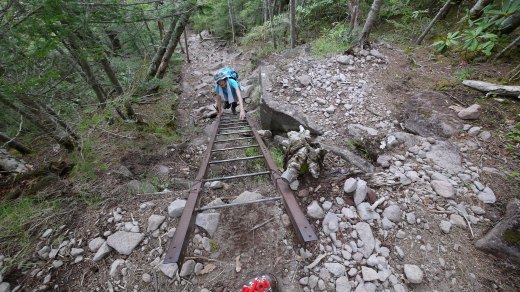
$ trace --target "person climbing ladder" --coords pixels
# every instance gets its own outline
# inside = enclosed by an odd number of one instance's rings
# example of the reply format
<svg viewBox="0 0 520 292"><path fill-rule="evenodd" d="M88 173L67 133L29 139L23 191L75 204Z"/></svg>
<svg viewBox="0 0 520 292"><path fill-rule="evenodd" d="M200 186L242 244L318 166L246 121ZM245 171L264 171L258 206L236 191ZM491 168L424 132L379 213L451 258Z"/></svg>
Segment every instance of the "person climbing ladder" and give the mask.
<svg viewBox="0 0 520 292"><path fill-rule="evenodd" d="M216 107L218 115L221 115L223 112L223 108L227 109L231 107L233 114L236 114L236 107L239 106L240 116L240 120L245 120L245 113L243 105L243 99L241 93L241 88L238 82L238 73L234 69L230 68L222 68L215 73L214 78L216 82L216 93L215 97ZM225 104L222 107L222 102Z"/></svg>

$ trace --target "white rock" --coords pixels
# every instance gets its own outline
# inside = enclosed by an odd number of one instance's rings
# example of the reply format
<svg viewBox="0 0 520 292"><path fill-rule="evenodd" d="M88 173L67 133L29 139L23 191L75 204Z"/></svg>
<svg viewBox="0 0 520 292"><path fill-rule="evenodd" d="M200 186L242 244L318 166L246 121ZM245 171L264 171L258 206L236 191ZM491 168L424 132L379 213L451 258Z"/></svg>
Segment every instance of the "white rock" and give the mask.
<svg viewBox="0 0 520 292"><path fill-rule="evenodd" d="M481 106L477 104L474 104L469 107L462 110L458 113L458 117L462 119L469 120L478 119L480 115L479 109L480 111Z"/></svg>
<svg viewBox="0 0 520 292"><path fill-rule="evenodd" d="M97 251L93 258L94 263L95 262L99 261L105 257L112 249L106 242L103 242L103 243L99 249Z"/></svg>
<svg viewBox="0 0 520 292"><path fill-rule="evenodd" d="M478 193L478 198L484 203L491 203L491 204L496 202L496 197L494 193L489 187L485 187L484 190Z"/></svg>
<svg viewBox="0 0 520 292"><path fill-rule="evenodd" d="M72 248L70 252L70 255L74 257L80 255L84 253L84 249L80 248Z"/></svg>
<svg viewBox="0 0 520 292"><path fill-rule="evenodd" d="M220 217L220 213L200 213L196 215L196 220L195 224L200 227L203 228L212 238L218 227Z"/></svg>
<svg viewBox="0 0 520 292"><path fill-rule="evenodd" d="M54 231L52 230L54 229L50 228L46 230L45 231L42 235L41 237L44 238L46 238L50 236L50 234Z"/></svg>
<svg viewBox="0 0 520 292"><path fill-rule="evenodd" d="M52 265L54 268L58 268L62 266L63 265L63 261L59 260L54 260L56 261L53 261Z"/></svg>
<svg viewBox="0 0 520 292"><path fill-rule="evenodd" d="M386 208L385 208L383 212L383 216L387 218L391 221L397 223L401 222L402 220L402 212L399 206L397 205L391 205Z"/></svg>
<svg viewBox="0 0 520 292"><path fill-rule="evenodd" d="M446 234L450 232L451 226L452 225L451 222L443 220L439 225L440 229L445 233L446 233Z"/></svg>
<svg viewBox="0 0 520 292"><path fill-rule="evenodd" d="M433 180L432 179L431 184L435 192L439 195L445 198L452 198L455 194L453 187L449 182L437 180Z"/></svg>
<svg viewBox="0 0 520 292"><path fill-rule="evenodd" d="M158 267L161 272L166 276L171 279L174 277L178 269L178 267L176 263L173 263L169 264L160 264Z"/></svg>
<svg viewBox="0 0 520 292"><path fill-rule="evenodd" d="M148 223L147 232L152 232L158 229L161 224L163 223L166 218L165 216L159 215L154 215L156 214L149 216Z"/></svg>
<svg viewBox="0 0 520 292"><path fill-rule="evenodd" d="M423 280L424 274L422 270L416 265L405 264L404 267L404 272L409 282L412 283L417 284L422 282Z"/></svg>
<svg viewBox="0 0 520 292"><path fill-rule="evenodd" d="M217 189L221 189L225 186L224 185L221 181L213 181L211 182L210 183L210 189L216 190Z"/></svg>
<svg viewBox="0 0 520 292"><path fill-rule="evenodd" d="M323 220L322 224L323 228L323 232L327 235L331 234L329 233L334 233L338 230L339 226L339 222L336 214L334 213L327 213L327 214Z"/></svg>
<svg viewBox="0 0 520 292"><path fill-rule="evenodd" d="M126 261L122 259L116 259L111 265L109 274L111 278L115 278L120 275L121 269L125 267L126 265Z"/></svg>
<svg viewBox="0 0 520 292"><path fill-rule="evenodd" d="M147 273L144 273L142 276L142 281L146 283L150 283L152 279L151 275Z"/></svg>
<svg viewBox="0 0 520 292"><path fill-rule="evenodd" d="M1 284L0 282L0 292L11 292L10 284L6 282L2 282Z"/></svg>
<svg viewBox="0 0 520 292"><path fill-rule="evenodd" d="M349 193L351 193L355 191L357 187L357 180L354 178L349 178L345 181L344 186L344 192Z"/></svg>
<svg viewBox="0 0 520 292"><path fill-rule="evenodd" d="M179 274L180 277L185 277L189 276L193 273L196 263L194 260L187 260L182 266L181 270Z"/></svg>
<svg viewBox="0 0 520 292"><path fill-rule="evenodd" d="M336 277L344 276L346 271L345 267L343 264L337 263L325 263L324 266L326 269Z"/></svg>
<svg viewBox="0 0 520 292"><path fill-rule="evenodd" d="M363 180L358 180L356 190L354 194L354 202L356 206L363 202L366 198L368 189L367 188L367 183Z"/></svg>
<svg viewBox="0 0 520 292"><path fill-rule="evenodd" d="M372 253L374 249L375 245L375 241L371 228L369 224L365 222L359 222L354 226L359 238L364 244L360 251L365 256L363 257L368 258Z"/></svg>
<svg viewBox="0 0 520 292"><path fill-rule="evenodd" d="M362 276L364 281L373 281L378 280L379 277L377 271L371 268L364 266L362 266Z"/></svg>
<svg viewBox="0 0 520 292"><path fill-rule="evenodd" d="M234 203L242 203L261 199L265 197L259 193L247 191L244 191L236 198L231 202Z"/></svg>
<svg viewBox="0 0 520 292"><path fill-rule="evenodd" d="M102 237L98 237L91 240L88 245L90 251L93 252L97 252L100 247L105 243L105 239L101 238Z"/></svg>
<svg viewBox="0 0 520 292"><path fill-rule="evenodd" d="M49 254L51 250L52 249L48 246L44 246L44 247L40 249L37 253L38 255L41 259L45 259L48 258Z"/></svg>
<svg viewBox="0 0 520 292"><path fill-rule="evenodd" d="M313 201L307 208L307 213L309 217L316 219L320 219L324 217L324 212L323 210L317 201Z"/></svg>
<svg viewBox="0 0 520 292"><path fill-rule="evenodd" d="M123 231L119 231L108 237L107 242L108 245L113 248L119 253L125 255L130 255L132 252L139 244L144 238L144 234L140 233L136 233Z"/></svg>
<svg viewBox="0 0 520 292"><path fill-rule="evenodd" d="M174 201L169 205L168 210L169 217L176 218L180 217L181 216L183 211L186 204L186 200L182 200L178 199Z"/></svg>

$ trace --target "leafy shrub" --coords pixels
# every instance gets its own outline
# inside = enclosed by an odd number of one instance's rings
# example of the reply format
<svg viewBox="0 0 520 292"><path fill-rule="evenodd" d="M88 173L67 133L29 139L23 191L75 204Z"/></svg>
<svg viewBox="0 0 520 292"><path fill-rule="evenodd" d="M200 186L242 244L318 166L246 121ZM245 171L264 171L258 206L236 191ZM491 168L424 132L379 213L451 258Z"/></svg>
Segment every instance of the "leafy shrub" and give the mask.
<svg viewBox="0 0 520 292"><path fill-rule="evenodd" d="M341 53L343 52L355 41L353 36L349 34L349 24L338 24L330 30L324 30L321 37L312 42L312 53L317 56L328 56Z"/></svg>

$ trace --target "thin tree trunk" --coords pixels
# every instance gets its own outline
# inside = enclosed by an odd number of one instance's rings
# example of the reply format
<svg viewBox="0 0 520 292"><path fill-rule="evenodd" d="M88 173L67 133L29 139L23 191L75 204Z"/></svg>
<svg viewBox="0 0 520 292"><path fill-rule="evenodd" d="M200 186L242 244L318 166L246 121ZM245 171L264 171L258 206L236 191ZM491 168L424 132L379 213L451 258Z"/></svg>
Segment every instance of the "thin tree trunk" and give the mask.
<svg viewBox="0 0 520 292"><path fill-rule="evenodd" d="M174 32L161 60L159 67L155 76L156 78L161 79L163 78L166 72L169 62L174 51L187 24L191 15L192 10L180 16L175 26ZM192 3L194 6L193 2Z"/></svg>
<svg viewBox="0 0 520 292"><path fill-rule="evenodd" d="M104 52L102 57L100 61L104 70L115 89L116 93L119 95L123 94L123 89L117 78L117 77L105 53Z"/></svg>
<svg viewBox="0 0 520 292"><path fill-rule="evenodd" d="M119 50L120 50L122 46L120 41L118 37L118 32L114 30L105 30L105 32L109 39L111 44L112 52L115 54L117 54Z"/></svg>
<svg viewBox="0 0 520 292"><path fill-rule="evenodd" d="M359 18L358 20L359 14L359 0L350 0L348 3L349 10L350 14L350 29L349 34L350 34L359 27Z"/></svg>
<svg viewBox="0 0 520 292"><path fill-rule="evenodd" d="M473 19L475 19L479 17L485 7L493 2L493 0L478 0L475 4L470 10L470 17Z"/></svg>
<svg viewBox="0 0 520 292"><path fill-rule="evenodd" d="M269 9L270 27L271 33L273 45L273 47L276 51L277 47L276 36L274 32L274 8L276 4L276 0L273 0L273 1L272 5L269 5Z"/></svg>
<svg viewBox="0 0 520 292"><path fill-rule="evenodd" d="M519 26L520 26L520 11L517 11L515 14L511 15L504 20L501 25L499 29L500 33L503 34L508 34L512 32Z"/></svg>
<svg viewBox="0 0 520 292"><path fill-rule="evenodd" d="M263 23L267 22L269 19L269 0L262 0L263 10Z"/></svg>
<svg viewBox="0 0 520 292"><path fill-rule="evenodd" d="M162 20L158 20L157 23L160 35L160 39L162 40L164 36L164 24Z"/></svg>
<svg viewBox="0 0 520 292"><path fill-rule="evenodd" d="M148 76L150 77L154 77L157 73L158 68L169 44L172 38L172 34L174 33L176 26L176 25L178 18L176 17L172 17L168 30L162 39L160 47L157 50L150 64Z"/></svg>
<svg viewBox="0 0 520 292"><path fill-rule="evenodd" d="M145 26L148 33L148 34L150 41L150 45L153 45L155 42L153 38L153 34L149 26L147 21L144 21ZM145 12L141 11L143 18L144 20L145 18L144 13ZM156 50L155 46L154 49L155 50Z"/></svg>
<svg viewBox="0 0 520 292"><path fill-rule="evenodd" d="M444 5L439 11L432 21L430 23L425 29L419 37L416 42L419 46L420 45L427 34L433 26L447 11L450 8L452 0L447 0Z"/></svg>
<svg viewBox="0 0 520 292"><path fill-rule="evenodd" d="M26 155L24 154L28 154L32 152L32 150L27 147L14 139L1 132L0 133L0 142L4 143L5 145L6 146L12 148L16 150L20 153Z"/></svg>
<svg viewBox="0 0 520 292"><path fill-rule="evenodd" d="M74 150L77 145L76 135L72 136L73 132L66 130L71 128L67 125L65 128L61 125L66 123L62 120L58 120L41 105L37 102L23 96L17 96L16 99L23 104L23 107L16 105L2 96L0 96L0 102L21 114L43 132L46 133L58 143L63 146L69 151Z"/></svg>
<svg viewBox="0 0 520 292"><path fill-rule="evenodd" d="M493 59L494 61L496 60L503 54L509 50L514 46L516 45L516 43L520 41L520 35L518 35L512 42L496 55Z"/></svg>
<svg viewBox="0 0 520 292"><path fill-rule="evenodd" d="M375 0L372 4L371 9L369 13L366 21L363 28L363 31L359 40L359 47L363 48L365 43L368 38L372 28L379 13L379 11L384 1L382 0Z"/></svg>
<svg viewBox="0 0 520 292"><path fill-rule="evenodd" d="M291 48L295 48L296 44L296 24L295 13L296 7L295 9L296 4L296 0L290 0L290 21L291 41Z"/></svg>
<svg viewBox="0 0 520 292"><path fill-rule="evenodd" d="M187 30L185 27L184 34L185 47L186 53L186 57L187 63L190 63L189 51L187 37Z"/></svg>
<svg viewBox="0 0 520 292"><path fill-rule="evenodd" d="M235 20L234 13L233 9L232 0L228 0L228 8L229 12L230 22L232 33L232 42L235 43Z"/></svg>
<svg viewBox="0 0 520 292"><path fill-rule="evenodd" d="M101 86L97 81L89 64L80 51L79 53L79 46L75 41L73 36L68 38L69 43L64 42L65 47L69 50L70 54L80 67L82 70L87 83L91 86L96 95L101 107L105 107L106 99L106 94L104 90Z"/></svg>

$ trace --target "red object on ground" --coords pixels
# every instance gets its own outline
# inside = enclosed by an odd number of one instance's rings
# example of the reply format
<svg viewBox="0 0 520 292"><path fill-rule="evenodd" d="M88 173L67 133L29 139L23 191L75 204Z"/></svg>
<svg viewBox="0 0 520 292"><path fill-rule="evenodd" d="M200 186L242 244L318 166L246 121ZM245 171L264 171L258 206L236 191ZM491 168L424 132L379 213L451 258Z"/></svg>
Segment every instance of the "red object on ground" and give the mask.
<svg viewBox="0 0 520 292"><path fill-rule="evenodd" d="M249 284L251 285L250 286L244 285L243 289L242 287L242 292L266 292L271 291L271 287L268 280L264 277L260 278L255 278L254 282Z"/></svg>

